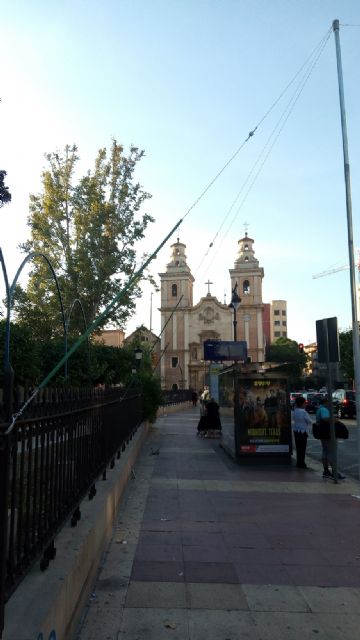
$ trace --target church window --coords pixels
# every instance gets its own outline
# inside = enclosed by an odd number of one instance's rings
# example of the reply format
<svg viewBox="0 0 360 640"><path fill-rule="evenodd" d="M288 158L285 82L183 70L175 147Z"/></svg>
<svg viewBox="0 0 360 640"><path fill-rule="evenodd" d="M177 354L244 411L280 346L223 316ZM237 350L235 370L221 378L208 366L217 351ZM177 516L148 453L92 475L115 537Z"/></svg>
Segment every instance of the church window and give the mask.
<svg viewBox="0 0 360 640"><path fill-rule="evenodd" d="M247 243L244 247L245 251L248 251L249 249L249 247Z"/></svg>
<svg viewBox="0 0 360 640"><path fill-rule="evenodd" d="M172 368L176 368L178 364L178 357L172 357L171 360L171 364Z"/></svg>
<svg viewBox="0 0 360 640"><path fill-rule="evenodd" d="M250 293L250 284L248 280L244 280L243 285L243 292L245 295L249 295Z"/></svg>
<svg viewBox="0 0 360 640"><path fill-rule="evenodd" d="M174 284L172 286L172 297L177 297L177 286L178 285Z"/></svg>
<svg viewBox="0 0 360 640"><path fill-rule="evenodd" d="M244 261L247 262L249 261L248 255L247 257L246 255Z"/></svg>

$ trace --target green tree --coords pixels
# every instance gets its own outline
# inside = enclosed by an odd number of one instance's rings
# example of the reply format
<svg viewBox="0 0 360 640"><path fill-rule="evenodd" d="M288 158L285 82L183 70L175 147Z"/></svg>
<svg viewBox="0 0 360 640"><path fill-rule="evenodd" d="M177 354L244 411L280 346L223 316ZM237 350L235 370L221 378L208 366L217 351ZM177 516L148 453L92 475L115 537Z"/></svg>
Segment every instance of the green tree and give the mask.
<svg viewBox="0 0 360 640"><path fill-rule="evenodd" d="M40 372L38 346L33 339L31 330L27 327L21 326L12 322L10 329L10 360L14 373L14 384L17 385L33 384L38 379ZM2 364L4 361L4 350L6 330L6 320L0 320L0 357ZM3 369L1 366L0 371L0 387L3 387Z"/></svg>
<svg viewBox="0 0 360 640"><path fill-rule="evenodd" d="M80 298L89 325L106 306L134 272L136 260L136 244L143 238L148 225L154 218L140 212L145 201L150 197L134 179L134 170L145 153L135 147L131 147L129 154L125 155L122 146L113 140L110 150L99 149L93 170L76 181L75 174L79 158L76 146L66 146L63 154L53 153L47 155L48 167L42 174L42 190L40 194L30 196L30 213L28 219L31 234L29 240L21 246L24 251L41 253L47 256L57 276L64 303L64 309L68 310L75 299ZM34 257L32 263L28 283L25 291L18 287L14 297L16 312L20 321L32 327L34 332L41 338L47 338L62 333L61 315L56 286L47 262L42 257ZM110 321L123 325L135 307L134 298L139 295L139 286L126 293L118 306L113 308L103 323ZM83 321L78 310L74 310L69 327L74 333L83 331Z"/></svg>
<svg viewBox="0 0 360 640"><path fill-rule="evenodd" d="M354 368L353 345L353 334L352 329L345 331L339 332L340 363L341 368L346 378L351 382L354 378Z"/></svg>
<svg viewBox="0 0 360 640"><path fill-rule="evenodd" d="M290 385L298 385L301 381L303 377L303 373L307 360L307 354L299 352L299 346L297 342L284 337L280 337L267 348L266 358L267 362L277 363L281 366L277 367L277 371L281 372L288 376Z"/></svg>
<svg viewBox="0 0 360 640"><path fill-rule="evenodd" d="M3 170L0 170L0 208L5 204L10 202L11 200L11 195L9 191L7 186L5 184L5 178L7 174L7 172Z"/></svg>

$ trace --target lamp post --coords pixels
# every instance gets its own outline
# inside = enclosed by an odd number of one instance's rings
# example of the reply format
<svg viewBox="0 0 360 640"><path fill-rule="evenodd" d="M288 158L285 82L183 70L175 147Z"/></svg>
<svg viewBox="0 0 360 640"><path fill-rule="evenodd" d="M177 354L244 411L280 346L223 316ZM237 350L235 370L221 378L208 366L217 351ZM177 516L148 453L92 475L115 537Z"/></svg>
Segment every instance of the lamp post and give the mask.
<svg viewBox="0 0 360 640"><path fill-rule="evenodd" d="M134 351L135 355L136 369L137 371L139 369L142 358L143 352L141 348L139 347L137 347Z"/></svg>
<svg viewBox="0 0 360 640"><path fill-rule="evenodd" d="M178 363L177 365L180 370L181 375L180 384L180 389L183 389L184 387L184 382L183 371L181 366L179 362Z"/></svg>
<svg viewBox="0 0 360 640"><path fill-rule="evenodd" d="M230 308L233 308L234 316L233 322L234 332L234 342L238 341L237 340L237 321L236 314L237 310L239 307L241 302L241 298L239 296L237 292L238 286L237 282L232 290L232 296L231 301L229 305Z"/></svg>

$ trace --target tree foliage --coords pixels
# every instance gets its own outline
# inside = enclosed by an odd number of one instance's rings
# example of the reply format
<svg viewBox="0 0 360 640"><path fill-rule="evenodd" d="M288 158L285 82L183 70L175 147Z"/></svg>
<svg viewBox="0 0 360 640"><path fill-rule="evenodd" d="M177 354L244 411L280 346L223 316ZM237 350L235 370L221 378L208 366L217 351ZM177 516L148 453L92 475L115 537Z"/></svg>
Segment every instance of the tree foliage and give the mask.
<svg viewBox="0 0 360 640"><path fill-rule="evenodd" d="M51 153L46 156L48 167L42 174L42 193L30 196L30 211L28 219L30 239L22 245L23 251L46 255L55 271L62 296L65 311L69 309L75 299L80 298L88 325L104 310L135 270L136 256L136 244L143 238L148 225L154 219L140 211L145 201L150 197L134 179L135 167L145 153L135 147L131 147L129 154L125 155L122 146L114 140L110 150L100 149L95 160L94 168L82 177L76 180L76 172L79 159L77 146L66 146L63 154ZM61 316L56 284L46 261L42 256L35 256L33 260L27 287L24 291L18 287L14 300L18 319L32 328L40 338L49 338L62 332ZM134 300L140 293L137 285L122 298L121 305L115 306L101 324L110 321L123 325L135 307ZM69 329L83 332L83 320L77 308L72 316Z"/></svg>
<svg viewBox="0 0 360 640"><path fill-rule="evenodd" d="M5 178L7 174L7 172L3 170L0 170L0 208L11 201L11 193L10 193L8 188L5 184Z"/></svg>
<svg viewBox="0 0 360 640"><path fill-rule="evenodd" d="M354 378L354 368L353 345L353 334L352 329L346 330L348 331L339 332L339 337L340 359L341 368L346 378L351 382Z"/></svg>
<svg viewBox="0 0 360 640"><path fill-rule="evenodd" d="M266 361L280 364L277 370L288 376L290 385L299 384L303 376L303 372L307 361L307 354L299 352L299 346L297 342L284 337L280 337L267 348Z"/></svg>

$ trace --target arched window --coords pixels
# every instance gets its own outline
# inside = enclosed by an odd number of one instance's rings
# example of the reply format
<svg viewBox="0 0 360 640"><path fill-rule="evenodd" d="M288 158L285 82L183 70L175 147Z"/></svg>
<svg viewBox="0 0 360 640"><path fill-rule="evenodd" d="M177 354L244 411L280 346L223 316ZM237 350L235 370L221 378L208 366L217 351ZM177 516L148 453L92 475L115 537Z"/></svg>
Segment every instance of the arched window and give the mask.
<svg viewBox="0 0 360 640"><path fill-rule="evenodd" d="M243 294L245 295L249 295L250 293L250 284L248 280L244 280L243 285Z"/></svg>
<svg viewBox="0 0 360 640"><path fill-rule="evenodd" d="M172 297L177 297L177 286L178 285L174 284L172 286Z"/></svg>
<svg viewBox="0 0 360 640"><path fill-rule="evenodd" d="M249 249L249 247L247 243L244 247L245 251L248 251Z"/></svg>

